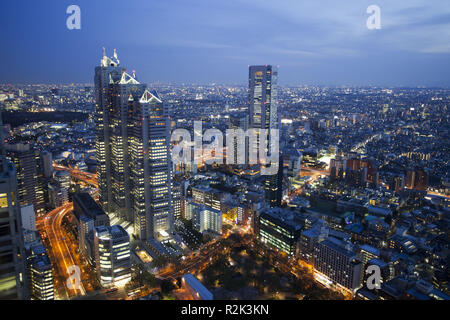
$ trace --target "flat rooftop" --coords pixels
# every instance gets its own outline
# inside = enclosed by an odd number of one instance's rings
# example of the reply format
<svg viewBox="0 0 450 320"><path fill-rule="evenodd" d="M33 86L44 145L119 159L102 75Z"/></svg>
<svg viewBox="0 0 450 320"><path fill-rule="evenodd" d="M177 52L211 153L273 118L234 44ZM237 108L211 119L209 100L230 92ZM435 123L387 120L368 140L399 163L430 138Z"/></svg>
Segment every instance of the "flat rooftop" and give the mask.
<svg viewBox="0 0 450 320"><path fill-rule="evenodd" d="M213 295L196 277L189 273L182 277L182 281L187 284L197 293L198 293L199 297L204 300L213 300Z"/></svg>

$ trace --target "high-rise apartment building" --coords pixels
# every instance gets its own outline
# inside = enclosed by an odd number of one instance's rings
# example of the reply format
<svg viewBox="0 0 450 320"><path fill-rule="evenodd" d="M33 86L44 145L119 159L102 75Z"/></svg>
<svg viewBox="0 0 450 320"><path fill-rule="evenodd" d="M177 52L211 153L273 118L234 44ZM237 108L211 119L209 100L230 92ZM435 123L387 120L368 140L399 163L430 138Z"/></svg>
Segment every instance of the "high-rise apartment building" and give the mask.
<svg viewBox="0 0 450 320"><path fill-rule="evenodd" d="M217 234L222 234L222 215L221 211L213 209L209 207L203 206L199 206L194 212L193 217L193 224L195 229L200 232L209 231L213 232Z"/></svg>
<svg viewBox="0 0 450 320"><path fill-rule="evenodd" d="M171 209L171 183L169 145L169 129L168 112L157 94L148 90L146 85L138 82L134 74L130 74L120 67L116 52L113 57L109 59L104 52L100 67L95 68L95 87L96 107L95 122L96 148L98 164L99 199L103 209L108 214L113 214L134 225L134 234L141 239L153 238L157 240L163 240L168 239L173 231L173 221Z"/></svg>
<svg viewBox="0 0 450 320"><path fill-rule="evenodd" d="M319 277L325 277L327 282L350 291L354 291L360 287L361 281L362 263L358 258L357 254L350 248L348 248L343 244L331 237L330 237L322 241L316 242L314 246L314 267Z"/></svg>

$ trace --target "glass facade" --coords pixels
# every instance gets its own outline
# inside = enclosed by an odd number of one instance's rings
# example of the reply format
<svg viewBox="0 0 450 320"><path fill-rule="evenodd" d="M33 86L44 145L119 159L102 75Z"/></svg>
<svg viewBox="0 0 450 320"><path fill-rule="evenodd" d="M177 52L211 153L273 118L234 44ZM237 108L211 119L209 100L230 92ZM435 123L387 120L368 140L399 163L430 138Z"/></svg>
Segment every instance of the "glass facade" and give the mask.
<svg viewBox="0 0 450 320"><path fill-rule="evenodd" d="M141 239L153 238L157 240L165 240L173 231L173 213L171 209L171 179L169 145L169 126L167 109L156 93L149 91L145 84L141 84L133 77L120 68L118 59L104 56L100 67L96 67L95 77L96 97L96 147L98 162L99 199L103 209L109 214L114 214L134 225L134 234Z"/></svg>

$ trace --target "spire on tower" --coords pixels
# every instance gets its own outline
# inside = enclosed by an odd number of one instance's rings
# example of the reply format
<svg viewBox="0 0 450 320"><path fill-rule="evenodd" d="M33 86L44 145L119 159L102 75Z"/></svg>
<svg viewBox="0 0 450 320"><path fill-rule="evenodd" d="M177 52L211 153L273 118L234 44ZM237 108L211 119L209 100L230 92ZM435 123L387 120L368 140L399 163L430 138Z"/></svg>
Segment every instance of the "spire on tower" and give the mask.
<svg viewBox="0 0 450 320"><path fill-rule="evenodd" d="M103 56L101 60L101 66L104 67L111 67L109 66L117 67L120 63L118 58L117 55L116 49L114 49L114 56L115 57L111 58L106 55L106 51L105 47L101 47L103 48Z"/></svg>
<svg viewBox="0 0 450 320"><path fill-rule="evenodd" d="M120 64L120 61L119 61L116 49L114 48L113 58L116 60L117 64Z"/></svg>

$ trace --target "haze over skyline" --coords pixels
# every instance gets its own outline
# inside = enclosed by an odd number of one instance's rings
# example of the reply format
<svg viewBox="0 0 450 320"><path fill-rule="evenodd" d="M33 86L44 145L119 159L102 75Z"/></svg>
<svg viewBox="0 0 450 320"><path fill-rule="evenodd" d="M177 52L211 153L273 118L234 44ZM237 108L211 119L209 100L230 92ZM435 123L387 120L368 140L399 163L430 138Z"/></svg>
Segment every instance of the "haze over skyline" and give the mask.
<svg viewBox="0 0 450 320"><path fill-rule="evenodd" d="M431 0L388 1L384 0L337 1L299 1L294 0L274 1L231 0L224 2L200 0L184 1L98 1L20 1L0 2L0 34L3 44L0 54L1 68L0 83L93 83L92 70L100 61L103 45L110 57L117 48L120 60L131 70L135 69L138 80L146 82L247 84L248 65L271 64L279 66L279 82L283 85L323 85L450 86L450 2ZM67 30L66 25L66 9L71 3L81 7L81 30ZM377 4L381 9L381 30L367 30L367 6Z"/></svg>

